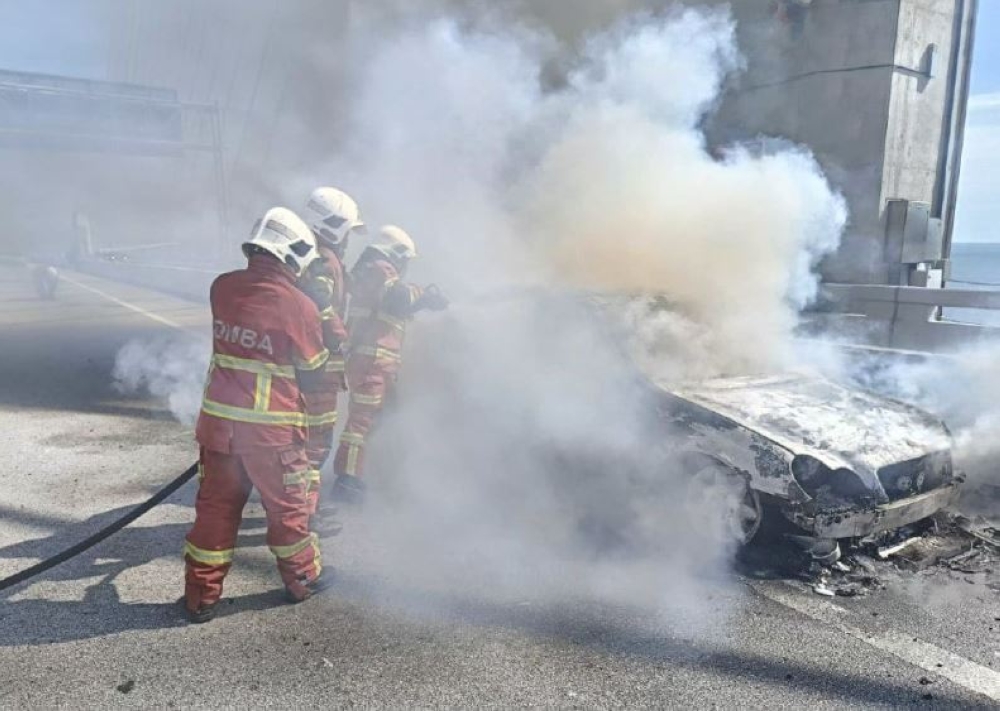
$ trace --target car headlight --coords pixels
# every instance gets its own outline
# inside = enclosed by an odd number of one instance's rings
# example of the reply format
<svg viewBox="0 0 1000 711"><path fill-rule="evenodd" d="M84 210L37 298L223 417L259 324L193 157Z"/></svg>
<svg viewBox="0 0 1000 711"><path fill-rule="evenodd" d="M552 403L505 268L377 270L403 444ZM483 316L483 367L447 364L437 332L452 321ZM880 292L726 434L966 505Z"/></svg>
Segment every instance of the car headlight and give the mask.
<svg viewBox="0 0 1000 711"><path fill-rule="evenodd" d="M871 494L868 488L856 473L847 468L832 469L813 457L806 455L798 455L792 460L791 467L792 475L804 491L812 498L825 499L829 497L853 499Z"/></svg>

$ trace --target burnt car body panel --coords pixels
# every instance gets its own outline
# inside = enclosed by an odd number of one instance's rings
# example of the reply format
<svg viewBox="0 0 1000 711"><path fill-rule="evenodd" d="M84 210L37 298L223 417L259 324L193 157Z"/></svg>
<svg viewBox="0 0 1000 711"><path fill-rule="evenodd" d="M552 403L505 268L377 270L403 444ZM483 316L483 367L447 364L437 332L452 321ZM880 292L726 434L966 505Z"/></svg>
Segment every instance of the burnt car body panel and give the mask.
<svg viewBox="0 0 1000 711"><path fill-rule="evenodd" d="M711 381L678 390L678 395L711 408L780 444L795 449L796 454L809 454L832 469L851 468L873 489L881 488L877 472L884 467L950 448L950 439L943 425L925 412L914 407L869 393L848 388L818 377L795 374L761 378L743 377Z"/></svg>
<svg viewBox="0 0 1000 711"><path fill-rule="evenodd" d="M800 510L784 511L785 515L796 524L824 538L842 538L863 537L885 531L897 529L924 519L953 503L958 493L957 482L951 482L938 488L871 508L867 507L851 508L840 511L818 511L812 516Z"/></svg>

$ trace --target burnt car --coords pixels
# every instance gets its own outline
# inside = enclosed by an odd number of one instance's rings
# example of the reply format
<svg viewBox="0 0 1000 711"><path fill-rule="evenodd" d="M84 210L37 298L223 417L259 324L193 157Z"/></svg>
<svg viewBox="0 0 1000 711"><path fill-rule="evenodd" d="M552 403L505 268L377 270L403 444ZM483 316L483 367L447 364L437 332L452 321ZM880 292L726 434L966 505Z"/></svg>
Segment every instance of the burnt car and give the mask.
<svg viewBox="0 0 1000 711"><path fill-rule="evenodd" d="M733 511L733 533L742 542L749 542L759 530L766 512L777 512L800 529L817 538L836 539L865 537L920 521L954 502L959 481L953 469L950 436L943 422L913 406L811 375L786 374L766 377L730 377L689 384L663 391L665 415L690 435L690 446L704 455L717 469L710 476L729 476L743 483L741 505Z"/></svg>
<svg viewBox="0 0 1000 711"><path fill-rule="evenodd" d="M952 467L952 438L943 421L918 407L810 373L783 373L760 376L729 376L690 382L663 381L639 365L662 421L684 435L688 473L695 481L711 485L726 481L735 492L727 509L727 526L738 543L747 544L757 535L768 516L778 516L815 541L867 537L915 523L950 505L956 499L961 478ZM590 297L589 301L605 316L633 297ZM671 308L666 301L647 298L645 309L650 315Z"/></svg>

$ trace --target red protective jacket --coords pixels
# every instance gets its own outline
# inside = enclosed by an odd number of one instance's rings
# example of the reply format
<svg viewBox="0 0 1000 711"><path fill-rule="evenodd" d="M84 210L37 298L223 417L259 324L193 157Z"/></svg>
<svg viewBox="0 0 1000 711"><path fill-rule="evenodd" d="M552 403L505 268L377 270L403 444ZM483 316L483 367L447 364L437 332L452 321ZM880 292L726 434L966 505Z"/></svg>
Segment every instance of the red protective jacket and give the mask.
<svg viewBox="0 0 1000 711"><path fill-rule="evenodd" d="M338 351L347 339L347 331L344 324L347 296L346 279L342 262L335 252L321 245L318 250L321 258L310 267L308 275L301 280L301 288L316 303L323 326L323 336L325 344L331 352Z"/></svg>
<svg viewBox="0 0 1000 711"><path fill-rule="evenodd" d="M357 266L352 272L351 301L349 312L350 355L373 358L376 366L386 372L395 372L399 366L407 321L413 314L414 309L423 293L420 287L402 282L397 269L386 259L372 259Z"/></svg>
<svg viewBox="0 0 1000 711"><path fill-rule="evenodd" d="M345 324L347 300L346 274L340 257L332 250L320 244L318 248L322 269L311 278L314 283L305 287L307 292L316 292L328 297L329 303L320 309L324 343L331 352L331 357L326 366L327 372L343 373L344 365L342 357L334 355L349 340Z"/></svg>
<svg viewBox="0 0 1000 711"><path fill-rule="evenodd" d="M260 448L282 447L305 443L306 414L296 372L314 370L325 364L329 354L324 345L318 310L310 299L297 288L292 273L278 261L266 256L251 256L247 269L222 274L212 285L210 295L213 318L213 354L196 434L198 442L207 449L224 453L241 453Z"/></svg>

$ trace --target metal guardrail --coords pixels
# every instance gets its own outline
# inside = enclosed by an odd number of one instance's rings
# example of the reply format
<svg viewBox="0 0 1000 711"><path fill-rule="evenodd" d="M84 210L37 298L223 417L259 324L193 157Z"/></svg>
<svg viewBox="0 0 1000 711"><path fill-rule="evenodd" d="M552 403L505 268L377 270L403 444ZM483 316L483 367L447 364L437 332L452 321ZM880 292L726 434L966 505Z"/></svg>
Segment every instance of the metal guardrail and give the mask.
<svg viewBox="0 0 1000 711"><path fill-rule="evenodd" d="M941 317L943 308L1000 310L1000 290L947 289L924 287L880 285L823 284L816 311L808 315L807 324L815 328L836 332L852 341L878 347L930 352L944 352L956 349L967 343L1000 337L1000 328L956 321Z"/></svg>
<svg viewBox="0 0 1000 711"><path fill-rule="evenodd" d="M852 305L860 303L884 303L949 307L993 309L1000 309L1000 291L986 290L946 289L912 286L834 284L823 284L822 295L833 303Z"/></svg>

